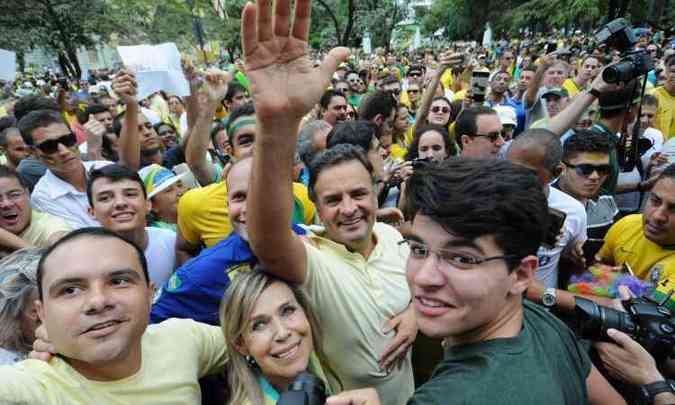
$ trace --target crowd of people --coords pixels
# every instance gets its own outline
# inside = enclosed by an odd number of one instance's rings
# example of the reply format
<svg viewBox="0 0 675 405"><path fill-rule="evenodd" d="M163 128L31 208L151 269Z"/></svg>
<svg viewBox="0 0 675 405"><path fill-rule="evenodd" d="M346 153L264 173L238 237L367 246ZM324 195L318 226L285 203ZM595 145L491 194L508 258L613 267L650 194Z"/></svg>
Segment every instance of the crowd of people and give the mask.
<svg viewBox="0 0 675 405"><path fill-rule="evenodd" d="M191 95L181 97L161 91L139 100L137 75L127 68L91 72L86 82L35 74L4 85L0 121L0 385L0 404L276 404L307 372L323 385L328 404L574 404L675 403L674 359L643 343L640 329L597 326L603 341L596 341L577 329L577 303L582 297L610 310L624 311L630 299L658 303L661 315L675 309L675 126L675 39L643 31L634 46L651 57L653 70L610 84L602 73L622 63L622 54L578 32L568 37L501 40L488 49L471 42L454 43L448 49L366 55L343 48L309 53L310 0L248 3L242 11L242 58L227 69L202 69L185 60L183 68ZM675 328L661 333L675 346ZM485 90L478 85L483 73L487 78Z"/></svg>

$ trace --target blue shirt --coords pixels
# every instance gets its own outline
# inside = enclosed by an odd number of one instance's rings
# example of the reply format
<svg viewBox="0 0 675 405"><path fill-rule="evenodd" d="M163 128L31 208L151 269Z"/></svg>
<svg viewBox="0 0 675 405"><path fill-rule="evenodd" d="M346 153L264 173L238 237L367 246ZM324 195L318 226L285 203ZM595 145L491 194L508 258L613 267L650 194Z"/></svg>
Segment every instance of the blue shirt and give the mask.
<svg viewBox="0 0 675 405"><path fill-rule="evenodd" d="M512 107L515 110L517 119L517 125L514 131L514 136L518 134L524 130L526 114L522 101L521 101L505 96L504 101L498 104L486 100L485 104L491 108L497 105L503 105Z"/></svg>
<svg viewBox="0 0 675 405"><path fill-rule="evenodd" d="M210 248L204 250L197 256L189 260L176 270L163 287L151 310L151 323L158 323L170 318L187 318L213 325L220 325L219 316L219 309L222 298L230 282L229 272L244 267L252 267L258 262L247 241L234 231L230 236ZM293 224L293 230L300 235L307 233L303 229Z"/></svg>

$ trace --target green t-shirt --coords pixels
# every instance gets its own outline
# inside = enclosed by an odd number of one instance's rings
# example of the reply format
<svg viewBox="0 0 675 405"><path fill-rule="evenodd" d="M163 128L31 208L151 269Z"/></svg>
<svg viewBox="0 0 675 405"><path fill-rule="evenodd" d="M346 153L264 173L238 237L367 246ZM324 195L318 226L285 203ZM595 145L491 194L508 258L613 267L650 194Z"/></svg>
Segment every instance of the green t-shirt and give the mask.
<svg viewBox="0 0 675 405"><path fill-rule="evenodd" d="M574 334L560 321L537 305L525 300L523 329L517 337L503 338L448 348L441 363L436 368L430 380L418 389L409 401L409 405L422 405L439 404L447 405L462 404L575 405L587 403L586 379L591 369L590 359L578 343Z"/></svg>

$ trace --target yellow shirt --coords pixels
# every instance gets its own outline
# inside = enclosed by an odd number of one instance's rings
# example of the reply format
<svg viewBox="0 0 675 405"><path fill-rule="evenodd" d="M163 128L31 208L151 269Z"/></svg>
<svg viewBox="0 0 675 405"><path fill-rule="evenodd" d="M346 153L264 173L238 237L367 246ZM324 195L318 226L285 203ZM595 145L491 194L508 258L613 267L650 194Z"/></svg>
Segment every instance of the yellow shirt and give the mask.
<svg viewBox="0 0 675 405"><path fill-rule="evenodd" d="M407 153L407 149L401 145L397 144L399 143L395 143L391 145L391 150L390 154L393 159L400 161L404 160Z"/></svg>
<svg viewBox="0 0 675 405"><path fill-rule="evenodd" d="M191 190L184 194L178 202L178 218L177 225L180 233L184 240L193 245L199 245L203 243L206 247L211 247L228 236L232 230L231 224L228 216L227 187L225 181L220 181L208 186ZM304 224L313 224L316 211L314 204L310 201L306 187L298 183L293 183L293 195L303 208Z"/></svg>
<svg viewBox="0 0 675 405"><path fill-rule="evenodd" d="M569 78L563 82L563 83L562 87L567 91L569 98L572 98L576 96L580 91L579 87L576 84L573 79Z"/></svg>
<svg viewBox="0 0 675 405"><path fill-rule="evenodd" d="M0 404L80 405L102 404L109 405L119 405L201 404L201 393L198 379L223 369L228 358L222 328L198 323L191 320L172 319L159 324L148 326L142 338L142 367L135 375L120 380L109 382L90 381L76 371L60 357L55 357L48 363L37 360L26 360L11 366L0 366Z"/></svg>
<svg viewBox="0 0 675 405"><path fill-rule="evenodd" d="M658 107L655 118L655 126L663 133L665 140L666 140L675 136L675 96L669 94L663 86L662 86L655 89L652 94L658 99Z"/></svg>
<svg viewBox="0 0 675 405"><path fill-rule="evenodd" d="M64 234L69 232L73 229L67 223L60 218L52 215L35 210L32 210L30 225L19 235L19 237L37 247L42 248L48 247L56 241L51 239L59 234L59 233Z"/></svg>
<svg viewBox="0 0 675 405"><path fill-rule="evenodd" d="M451 90L454 83L454 78L452 73L452 69L446 69L441 76L440 81L444 88L444 89Z"/></svg>
<svg viewBox="0 0 675 405"><path fill-rule="evenodd" d="M367 259L357 253L348 251L345 246L332 241L318 234L309 234L305 244L307 255L307 277L302 287L322 323L324 349L342 383L345 390L369 387L375 387L384 405L404 405L412 395L414 388L410 354L400 369L396 368L387 376L379 370L378 359L395 335L394 331L383 333L382 328L386 322L406 309L410 301L410 293L406 280L405 266L408 254L407 246L398 246L403 237L394 227L381 223L375 223L373 230L377 243L373 251Z"/></svg>
<svg viewBox="0 0 675 405"><path fill-rule="evenodd" d="M659 291L667 293L671 289L675 289L675 249L666 249L647 239L644 234L641 214L628 215L612 226L605 237L605 242L598 254L603 260L619 266L628 263L637 277L656 284Z"/></svg>

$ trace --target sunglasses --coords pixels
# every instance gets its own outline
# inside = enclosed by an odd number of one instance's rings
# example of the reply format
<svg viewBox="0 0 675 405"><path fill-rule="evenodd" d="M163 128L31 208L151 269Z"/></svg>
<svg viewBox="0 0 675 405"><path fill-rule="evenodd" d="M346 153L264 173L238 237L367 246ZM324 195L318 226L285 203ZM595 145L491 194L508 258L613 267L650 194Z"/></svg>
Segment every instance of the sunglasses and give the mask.
<svg viewBox="0 0 675 405"><path fill-rule="evenodd" d="M411 89L410 88L407 92L410 94L418 94L419 92L419 90Z"/></svg>
<svg viewBox="0 0 675 405"><path fill-rule="evenodd" d="M414 77L420 77L422 76L421 73L416 72L412 72L407 76Z"/></svg>
<svg viewBox="0 0 675 405"><path fill-rule="evenodd" d="M437 113L441 112L444 114L448 113L450 112L450 108L446 107L441 107L435 106L431 108L431 112L433 113Z"/></svg>
<svg viewBox="0 0 675 405"><path fill-rule="evenodd" d="M472 135L475 137L484 137L488 139L491 143L495 143L502 135L501 131L497 131L499 132L494 132L486 134L478 134Z"/></svg>
<svg viewBox="0 0 675 405"><path fill-rule="evenodd" d="M609 164L603 165L582 164L576 165L571 164L567 162L562 162L567 166L574 169L576 173L580 176L586 177L590 176L593 172L597 172L599 176L604 176L609 175L611 171L611 167Z"/></svg>
<svg viewBox="0 0 675 405"><path fill-rule="evenodd" d="M45 154L53 154L57 152L59 144L61 144L68 148L74 147L77 143L77 139L74 133L70 132L70 133L63 135L58 138L48 140L39 144L36 144L35 147Z"/></svg>

